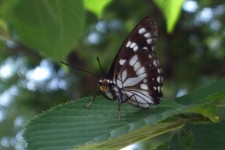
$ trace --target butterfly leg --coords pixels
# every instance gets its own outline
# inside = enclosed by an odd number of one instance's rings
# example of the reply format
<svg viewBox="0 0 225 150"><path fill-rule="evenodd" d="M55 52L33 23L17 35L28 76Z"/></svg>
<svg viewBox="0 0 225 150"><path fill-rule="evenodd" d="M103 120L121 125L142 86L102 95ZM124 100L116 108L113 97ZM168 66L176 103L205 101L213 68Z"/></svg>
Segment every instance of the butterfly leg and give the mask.
<svg viewBox="0 0 225 150"><path fill-rule="evenodd" d="M137 100L135 95L133 93L132 97L133 96L137 104L137 107L141 107L140 106Z"/></svg>
<svg viewBox="0 0 225 150"><path fill-rule="evenodd" d="M124 101L122 98L122 94L119 94L119 96L117 96L118 112L119 114L119 120L121 120L121 103L124 103L125 102L134 96L134 95L129 96L129 98L126 94L127 97ZM121 93L121 92L122 91L118 92ZM120 97L120 98L119 99L119 97Z"/></svg>
<svg viewBox="0 0 225 150"><path fill-rule="evenodd" d="M119 120L121 120L121 110L120 106L121 104L119 100L117 101L118 103L118 110L119 116Z"/></svg>
<svg viewBox="0 0 225 150"><path fill-rule="evenodd" d="M138 107L140 107L135 95L135 94L130 95L132 96L128 96L126 93L126 97L128 97L124 100L122 101L125 102L132 98L133 97L134 98L136 103L137 103Z"/></svg>
<svg viewBox="0 0 225 150"><path fill-rule="evenodd" d="M118 106L119 120L121 120L121 110L122 96L121 91L119 91L117 96L116 97Z"/></svg>
<svg viewBox="0 0 225 150"><path fill-rule="evenodd" d="M97 91L94 96L92 100L93 101L91 101L87 104L82 107L88 108L86 107L88 107L95 101L96 97L99 92L100 91Z"/></svg>

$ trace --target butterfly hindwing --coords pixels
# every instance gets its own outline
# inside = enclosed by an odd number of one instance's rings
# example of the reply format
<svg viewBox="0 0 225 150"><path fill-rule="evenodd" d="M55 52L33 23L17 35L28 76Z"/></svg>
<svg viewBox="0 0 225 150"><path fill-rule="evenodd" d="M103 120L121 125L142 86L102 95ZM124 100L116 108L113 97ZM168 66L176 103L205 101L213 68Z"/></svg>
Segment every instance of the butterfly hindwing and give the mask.
<svg viewBox="0 0 225 150"><path fill-rule="evenodd" d="M150 105L148 104L158 103L160 98L162 95L161 88L163 79L162 75L162 71L159 65L158 59L149 51L145 49L141 49L143 50L135 54L127 60L127 62L123 65L118 74L118 77L116 81L116 84L121 88L121 92L126 95L126 97L121 99L122 102L127 101L133 105L139 107L147 107Z"/></svg>

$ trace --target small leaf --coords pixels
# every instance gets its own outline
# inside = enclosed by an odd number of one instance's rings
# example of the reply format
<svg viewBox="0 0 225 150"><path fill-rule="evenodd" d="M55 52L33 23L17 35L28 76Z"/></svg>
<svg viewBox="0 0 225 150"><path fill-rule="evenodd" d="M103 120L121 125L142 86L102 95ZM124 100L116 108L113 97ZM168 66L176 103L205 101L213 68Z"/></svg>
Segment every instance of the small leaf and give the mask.
<svg viewBox="0 0 225 150"><path fill-rule="evenodd" d="M103 13L103 11L105 8L112 0L83 0L84 4L84 7L88 10L92 12L96 15L97 15L98 18L101 18Z"/></svg>
<svg viewBox="0 0 225 150"><path fill-rule="evenodd" d="M187 110L187 112L198 113L208 118L213 122L219 122L219 118L216 110L218 109L214 106L216 105L208 105L202 104L204 105L198 105L200 106L193 107Z"/></svg>
<svg viewBox="0 0 225 150"><path fill-rule="evenodd" d="M44 56L49 57L57 61L64 60L67 55L76 44L82 32L84 25L84 11L81 0L65 0L61 1L51 0L19 0L12 9L12 17L12 25L15 30L17 35L22 42L29 47L36 50Z"/></svg>
<svg viewBox="0 0 225 150"><path fill-rule="evenodd" d="M10 39L10 37L6 22L0 19L0 41L4 41L4 42Z"/></svg>
<svg viewBox="0 0 225 150"><path fill-rule="evenodd" d="M169 33L172 32L175 25L180 15L181 10L183 2L185 1L183 0L154 0L154 1L157 5L164 15L165 18L167 22L167 30Z"/></svg>

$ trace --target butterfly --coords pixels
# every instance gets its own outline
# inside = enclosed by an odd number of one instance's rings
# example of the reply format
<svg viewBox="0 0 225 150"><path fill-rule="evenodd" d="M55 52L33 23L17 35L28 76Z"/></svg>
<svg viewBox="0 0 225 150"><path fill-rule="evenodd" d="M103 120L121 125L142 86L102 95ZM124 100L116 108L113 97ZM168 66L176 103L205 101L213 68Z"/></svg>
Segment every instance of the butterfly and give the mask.
<svg viewBox="0 0 225 150"><path fill-rule="evenodd" d="M110 100L114 100L118 102L118 107L122 103L127 102L132 105L136 107L143 108L148 108L152 104L158 104L162 95L161 88L163 84L162 70L159 64L159 62L155 55L156 47L156 42L158 34L157 26L155 21L148 16L140 21L127 37L120 48L114 59L110 69L107 76L99 80L98 83L100 93Z"/></svg>

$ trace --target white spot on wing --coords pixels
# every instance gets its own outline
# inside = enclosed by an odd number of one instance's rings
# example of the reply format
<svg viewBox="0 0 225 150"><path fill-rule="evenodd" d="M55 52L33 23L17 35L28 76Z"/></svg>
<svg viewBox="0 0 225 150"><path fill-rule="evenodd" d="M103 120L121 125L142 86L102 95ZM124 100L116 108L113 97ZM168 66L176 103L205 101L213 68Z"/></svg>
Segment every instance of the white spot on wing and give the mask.
<svg viewBox="0 0 225 150"><path fill-rule="evenodd" d="M145 67L142 66L141 68L136 71L136 74L139 75L145 72Z"/></svg>
<svg viewBox="0 0 225 150"><path fill-rule="evenodd" d="M158 63L156 59L154 60L153 61L153 65L157 67L158 65Z"/></svg>
<svg viewBox="0 0 225 150"><path fill-rule="evenodd" d="M150 54L148 55L151 60L152 58L154 57Z"/></svg>
<svg viewBox="0 0 225 150"><path fill-rule="evenodd" d="M142 84L141 83L140 88L144 90L148 90L148 88L147 84Z"/></svg>
<svg viewBox="0 0 225 150"><path fill-rule="evenodd" d="M133 86L137 84L144 79L147 75L145 72L144 74L142 74L136 77L132 78L130 78L126 79L123 85L124 87Z"/></svg>
<svg viewBox="0 0 225 150"><path fill-rule="evenodd" d="M138 46L137 45L132 49L135 51L137 51L138 50Z"/></svg>
<svg viewBox="0 0 225 150"><path fill-rule="evenodd" d="M134 41L132 44L131 42L130 48L133 48L137 45Z"/></svg>
<svg viewBox="0 0 225 150"><path fill-rule="evenodd" d="M161 89L159 85L158 88L158 92L161 92Z"/></svg>
<svg viewBox="0 0 225 150"><path fill-rule="evenodd" d="M146 29L142 27L142 29L141 27L138 31L139 34L142 34L146 32Z"/></svg>
<svg viewBox="0 0 225 150"><path fill-rule="evenodd" d="M117 79L117 86L120 88L122 88L122 82L121 81Z"/></svg>
<svg viewBox="0 0 225 150"><path fill-rule="evenodd" d="M129 47L131 43L131 41L128 41L126 45L126 47Z"/></svg>
<svg viewBox="0 0 225 150"><path fill-rule="evenodd" d="M134 67L134 71L137 71L141 66L140 62L139 61L135 63Z"/></svg>
<svg viewBox="0 0 225 150"><path fill-rule="evenodd" d="M151 35L148 31L148 33L146 33L145 32L144 37L149 38L151 37Z"/></svg>
<svg viewBox="0 0 225 150"><path fill-rule="evenodd" d="M124 82L124 81L127 77L127 70L124 70L122 73L122 82Z"/></svg>
<svg viewBox="0 0 225 150"><path fill-rule="evenodd" d="M118 90L119 92L118 87L114 86L113 88L115 92L118 92Z"/></svg>
<svg viewBox="0 0 225 150"><path fill-rule="evenodd" d="M157 59L156 61L159 66L159 61Z"/></svg>
<svg viewBox="0 0 225 150"><path fill-rule="evenodd" d="M147 39L147 43L150 44L152 43L152 39Z"/></svg>
<svg viewBox="0 0 225 150"><path fill-rule="evenodd" d="M162 71L159 67L157 70L157 71L159 74L163 72Z"/></svg>
<svg viewBox="0 0 225 150"><path fill-rule="evenodd" d="M147 50L149 49L146 47L141 48Z"/></svg>
<svg viewBox="0 0 225 150"><path fill-rule="evenodd" d="M143 74L139 75L139 77L141 77L143 79L148 76L147 75L146 73Z"/></svg>
<svg viewBox="0 0 225 150"><path fill-rule="evenodd" d="M160 83L161 83L161 77L159 75L157 78L157 82Z"/></svg>
<svg viewBox="0 0 225 150"><path fill-rule="evenodd" d="M124 59L120 59L119 62L120 65L122 65L127 61Z"/></svg>
<svg viewBox="0 0 225 150"><path fill-rule="evenodd" d="M138 59L138 57L139 56L135 55L130 59L129 63L131 66L135 66L134 65Z"/></svg>

